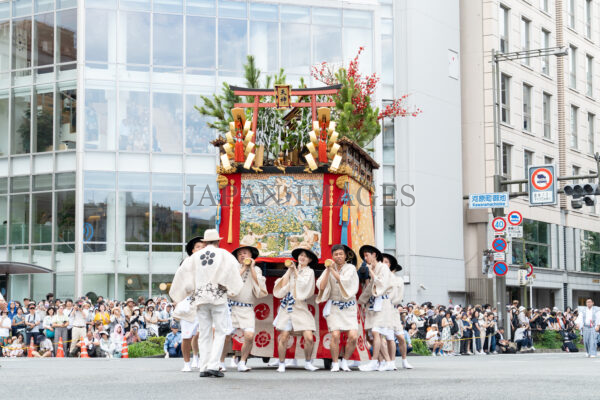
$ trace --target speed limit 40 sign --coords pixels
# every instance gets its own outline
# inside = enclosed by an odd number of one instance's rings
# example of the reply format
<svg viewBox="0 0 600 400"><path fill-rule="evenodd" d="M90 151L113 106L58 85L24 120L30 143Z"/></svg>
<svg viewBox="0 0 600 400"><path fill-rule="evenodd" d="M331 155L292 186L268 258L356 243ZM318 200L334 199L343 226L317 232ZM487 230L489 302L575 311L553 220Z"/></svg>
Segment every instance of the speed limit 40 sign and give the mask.
<svg viewBox="0 0 600 400"><path fill-rule="evenodd" d="M528 178L529 182L528 186L529 192L529 201L531 206L551 205L556 204L557 198L557 190L554 165L544 165L540 166L530 166L528 169Z"/></svg>

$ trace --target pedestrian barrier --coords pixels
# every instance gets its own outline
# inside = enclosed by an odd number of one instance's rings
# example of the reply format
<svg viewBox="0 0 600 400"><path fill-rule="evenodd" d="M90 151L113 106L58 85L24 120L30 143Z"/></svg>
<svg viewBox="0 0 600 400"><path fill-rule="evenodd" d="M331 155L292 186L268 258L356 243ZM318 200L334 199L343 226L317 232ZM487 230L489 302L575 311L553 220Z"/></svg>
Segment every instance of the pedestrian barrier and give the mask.
<svg viewBox="0 0 600 400"><path fill-rule="evenodd" d="M30 358L34 357L33 356L34 340L32 336L30 343L27 353L27 357Z"/></svg>
<svg viewBox="0 0 600 400"><path fill-rule="evenodd" d="M86 346L84 341L82 337L80 340L80 350L81 348L80 354L80 358L90 358L87 351L87 346Z"/></svg>
<svg viewBox="0 0 600 400"><path fill-rule="evenodd" d="M62 338L63 337L59 338L59 341L56 354L56 358L63 358L65 357Z"/></svg>

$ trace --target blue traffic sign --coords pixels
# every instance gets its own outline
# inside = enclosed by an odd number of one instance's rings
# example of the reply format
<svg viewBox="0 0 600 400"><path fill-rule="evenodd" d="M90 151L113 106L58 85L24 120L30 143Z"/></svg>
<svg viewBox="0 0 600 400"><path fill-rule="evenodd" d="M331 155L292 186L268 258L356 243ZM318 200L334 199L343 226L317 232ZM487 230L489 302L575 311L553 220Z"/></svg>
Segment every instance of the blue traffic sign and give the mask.
<svg viewBox="0 0 600 400"><path fill-rule="evenodd" d="M492 247L495 252L503 252L506 250L507 246L507 241L502 238L495 238L492 243Z"/></svg>
<svg viewBox="0 0 600 400"><path fill-rule="evenodd" d="M495 263L493 269L494 273L498 276L505 276L508 271L508 267L506 263L502 261L499 261Z"/></svg>

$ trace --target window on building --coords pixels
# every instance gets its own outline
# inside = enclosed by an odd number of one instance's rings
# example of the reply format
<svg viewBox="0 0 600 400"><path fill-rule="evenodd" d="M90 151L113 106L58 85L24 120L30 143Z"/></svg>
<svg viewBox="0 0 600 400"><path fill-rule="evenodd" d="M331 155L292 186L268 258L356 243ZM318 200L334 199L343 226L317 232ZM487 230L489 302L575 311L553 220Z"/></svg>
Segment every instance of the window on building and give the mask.
<svg viewBox="0 0 600 400"><path fill-rule="evenodd" d="M549 55L544 55L546 56L541 57L541 61L542 71L543 74L549 75L550 57ZM550 46L550 32L544 29L542 29L542 48L549 48Z"/></svg>
<svg viewBox="0 0 600 400"><path fill-rule="evenodd" d="M525 18L521 18L521 50L526 51L530 50L530 29L531 21ZM526 65L530 65L530 58L523 58L522 63Z"/></svg>
<svg viewBox="0 0 600 400"><path fill-rule="evenodd" d="M592 0L586 0L585 3L585 13L586 33L586 37L591 40L592 32Z"/></svg>
<svg viewBox="0 0 600 400"><path fill-rule="evenodd" d="M523 264L523 244L525 248L525 261L530 263L535 267L547 268L551 267L550 257L550 224L534 220L524 219L523 224L523 238L513 238L512 249L513 264Z"/></svg>
<svg viewBox="0 0 600 400"><path fill-rule="evenodd" d="M502 74L501 77L501 122L510 123L510 77L506 75Z"/></svg>
<svg viewBox="0 0 600 400"><path fill-rule="evenodd" d="M543 112L543 121L544 137L551 140L551 95L544 92L543 95L543 100L542 104Z"/></svg>
<svg viewBox="0 0 600 400"><path fill-rule="evenodd" d="M504 53L509 51L509 8L508 8L500 4L499 13L499 22L500 52Z"/></svg>
<svg viewBox="0 0 600 400"><path fill-rule="evenodd" d="M544 164L547 165L552 165L554 161L554 159L552 157L546 156L544 158Z"/></svg>
<svg viewBox="0 0 600 400"><path fill-rule="evenodd" d="M570 59L569 66L570 88L575 89L576 89L577 73L576 74L577 64L577 48L574 46L570 46L569 59Z"/></svg>
<svg viewBox="0 0 600 400"><path fill-rule="evenodd" d="M586 95L590 97L593 97L593 65L594 59L591 55L586 55Z"/></svg>
<svg viewBox="0 0 600 400"><path fill-rule="evenodd" d="M526 132L531 132L531 126L532 122L531 118L531 100L532 86L525 84L523 84L523 130L528 131Z"/></svg>
<svg viewBox="0 0 600 400"><path fill-rule="evenodd" d="M580 174L580 170L581 170L579 166L573 165L572 168L572 176L579 176ZM573 183L575 184L579 182L579 179L573 179Z"/></svg>
<svg viewBox="0 0 600 400"><path fill-rule="evenodd" d="M534 154L532 151L524 150L524 177L527 178L528 176L528 169L533 163L533 158Z"/></svg>
<svg viewBox="0 0 600 400"><path fill-rule="evenodd" d="M572 29L575 29L575 17L576 17L575 13L576 3L575 5L575 0L568 0L567 10L568 18L568 27Z"/></svg>
<svg viewBox="0 0 600 400"><path fill-rule="evenodd" d="M506 178L510 178L511 176L511 160L512 146L508 144L504 143L502 146L502 175Z"/></svg>
<svg viewBox="0 0 600 400"><path fill-rule="evenodd" d="M540 7L542 11L547 12L549 11L548 5L549 7L548 0L540 0Z"/></svg>
<svg viewBox="0 0 600 400"><path fill-rule="evenodd" d="M591 113L588 113L588 152L593 155L594 153L595 146L594 133L595 135L594 129L594 125L595 115Z"/></svg>
<svg viewBox="0 0 600 400"><path fill-rule="evenodd" d="M571 147L576 149L577 148L578 140L578 130L577 132L578 124L578 107L572 105L570 111L570 124L571 138L570 143Z"/></svg>
<svg viewBox="0 0 600 400"><path fill-rule="evenodd" d="M600 272L600 233L596 232L581 230L581 270L588 272Z"/></svg>

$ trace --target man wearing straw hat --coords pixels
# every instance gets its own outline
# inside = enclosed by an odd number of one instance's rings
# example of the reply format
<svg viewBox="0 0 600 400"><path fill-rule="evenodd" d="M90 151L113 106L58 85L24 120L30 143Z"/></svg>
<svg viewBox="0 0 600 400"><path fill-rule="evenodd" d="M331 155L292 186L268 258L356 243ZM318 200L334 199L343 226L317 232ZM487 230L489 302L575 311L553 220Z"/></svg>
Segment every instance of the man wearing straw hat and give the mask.
<svg viewBox="0 0 600 400"><path fill-rule="evenodd" d="M360 256L366 263L370 279L368 280L360 297L359 302L366 305L365 329L370 329L373 337L373 358L370 362L359 367L360 371L386 371L393 370L393 366L387 352L387 346L386 339L393 340L393 328L394 324L393 319L393 312L396 311L393 307L390 298L393 288L393 283L392 274L387 265L383 263L382 253L375 247L370 245L364 245L359 250ZM377 360L381 350L384 360L380 365Z"/></svg>
<svg viewBox="0 0 600 400"><path fill-rule="evenodd" d="M397 261L396 257L387 253L382 253L383 263L387 265L392 273L393 289L391 297L391 302L394 307L393 318L394 323L393 328L394 337L398 340L398 344L402 360L402 367L406 369L411 369L413 368L408 362L406 357L407 353L406 341L404 337L404 331L398 308L401 306L404 294L404 281L400 276L396 276L395 272L402 270L402 266ZM395 340L387 340L388 351L395 370L396 343Z"/></svg>
<svg viewBox="0 0 600 400"><path fill-rule="evenodd" d="M239 363L235 365L240 372L246 372L251 370L246 366L246 362L250 354L254 341L255 321L254 305L257 299L267 296L266 279L262 274L261 269L255 265L255 259L260 254L257 248L250 246L244 246L233 250L232 255L239 261L239 273L244 283L242 290L235 296L230 296L228 302L231 312L231 331L226 340L231 341L231 334L237 330L243 331L244 340L241 351L241 355ZM226 347L221 357L221 364L224 368L224 362ZM231 362L235 364L235 358Z"/></svg>
<svg viewBox="0 0 600 400"><path fill-rule="evenodd" d="M232 254L218 247L221 239L216 229L205 230L203 241L206 246L185 260L175 274L169 294L173 300L179 303L184 301L182 311L187 307L197 310L200 360L199 358L200 377L223 377L224 375L219 369L219 360L227 332L229 318L228 314L227 297L228 293L233 296L237 295L243 287L243 282L238 269L238 262Z"/></svg>
<svg viewBox="0 0 600 400"><path fill-rule="evenodd" d="M181 372L191 372L193 368L199 368L198 345L198 324L196 311L189 307L176 307L172 316L180 321L182 342L181 349L184 361L184 365ZM194 237L187 243L185 248L188 257L205 247L201 237ZM190 349L194 355L190 364Z"/></svg>
<svg viewBox="0 0 600 400"><path fill-rule="evenodd" d="M318 293L316 303L326 302L323 312L331 336L330 349L332 358L331 371L336 372L340 370L351 371L348 365L348 361L352 355L356 347L358 335L358 327L356 297L359 286L359 280L356 268L356 255L348 246L341 244L332 246L332 254L333 262L327 260L325 264L326 268L317 282ZM344 357L338 364L340 349L339 345L341 332L347 332L347 339Z"/></svg>

